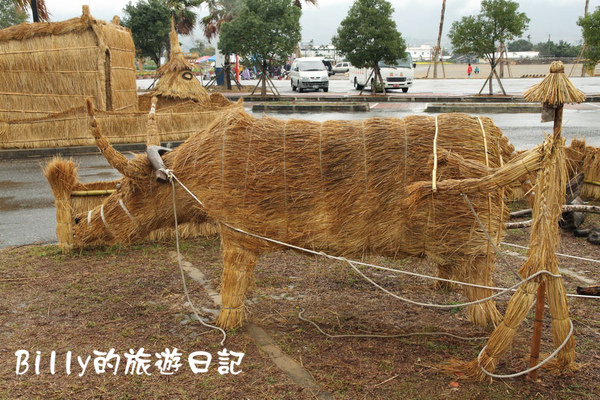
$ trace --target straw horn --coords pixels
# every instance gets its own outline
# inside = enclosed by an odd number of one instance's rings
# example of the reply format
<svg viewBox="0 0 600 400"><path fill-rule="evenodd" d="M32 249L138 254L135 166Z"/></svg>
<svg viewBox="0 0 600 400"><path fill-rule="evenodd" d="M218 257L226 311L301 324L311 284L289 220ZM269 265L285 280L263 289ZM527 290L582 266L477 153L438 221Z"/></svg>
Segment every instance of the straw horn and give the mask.
<svg viewBox="0 0 600 400"><path fill-rule="evenodd" d="M136 169L132 162L114 148L103 135L100 129L97 121L95 117L95 112L93 103L89 97L86 101L87 111L90 118L89 124L90 126L90 130L95 139L96 144L102 154L107 160L109 164L119 171L123 175L132 179L136 177Z"/></svg>

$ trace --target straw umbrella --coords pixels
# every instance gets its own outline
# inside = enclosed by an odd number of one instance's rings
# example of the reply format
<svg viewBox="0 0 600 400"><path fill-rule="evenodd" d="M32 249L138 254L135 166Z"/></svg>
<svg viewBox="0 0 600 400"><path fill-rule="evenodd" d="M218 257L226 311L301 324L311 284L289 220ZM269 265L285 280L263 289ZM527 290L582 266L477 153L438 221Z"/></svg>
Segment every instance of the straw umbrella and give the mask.
<svg viewBox="0 0 600 400"><path fill-rule="evenodd" d="M563 110L564 103L579 103L585 100L585 95L572 84L564 72L564 66L561 61L551 63L550 72L543 81L527 90L524 95L527 102L541 102L543 106L542 121L554 121L552 141L554 148L550 157L550 168L540 174L538 179L540 204L534 211L534 219L541 219L543 210L553 210L545 223L534 224L531 235L532 248L529 260L521 269L521 273L531 274L543 269L558 274L558 262L554 254L558 240L558 226L557 221L561 214L560 208L564 200L566 173L564 162L564 140L561 135ZM532 368L538 362L545 297L547 291L552 324L553 340L557 346L565 340L570 328L565 290L560 278L546 276L541 281L537 291L537 301L535 313L534 331L530 362ZM558 367L566 367L574 357L574 346L572 337L558 356ZM533 370L529 377L534 380L537 378L537 370ZM539 262L540 266L533 266L532 260ZM552 198L555 204L548 204ZM535 239L539 243L533 243Z"/></svg>
<svg viewBox="0 0 600 400"><path fill-rule="evenodd" d="M559 240L558 224L564 200L567 180L564 153L564 139L561 135L563 104L583 101L586 97L570 83L564 72L564 65L560 62L553 62L550 67L550 73L542 82L526 91L524 98L528 101L542 102L547 115L551 114L554 124L553 135L548 137L542 147L541 165L536 182L536 199L533 210L533 219L528 259L518 272L525 279L541 271L546 271L559 276L558 261L555 254ZM563 346L549 365L551 369L562 370L573 366L574 355L574 342L571 333L572 324L569 318L565 289L560 278L543 274L522 284L510 300L503 320L496 328L478 358L466 364L457 364L449 369L464 372L465 376L483 380L486 376L484 369L489 373L493 372L501 357L509 348L518 329L536 300L536 291L538 305L536 315L536 329L540 333L546 293L552 320L552 336L555 347ZM535 367L539 351L539 334L535 336L531 362Z"/></svg>

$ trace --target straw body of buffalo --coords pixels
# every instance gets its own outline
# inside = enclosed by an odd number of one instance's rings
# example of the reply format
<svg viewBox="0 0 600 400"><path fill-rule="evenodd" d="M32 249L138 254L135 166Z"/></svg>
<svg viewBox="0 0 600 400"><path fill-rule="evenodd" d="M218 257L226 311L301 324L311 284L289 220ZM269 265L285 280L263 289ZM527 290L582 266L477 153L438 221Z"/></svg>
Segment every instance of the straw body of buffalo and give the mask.
<svg viewBox="0 0 600 400"><path fill-rule="evenodd" d="M216 323L225 328L237 327L243 322L245 298L259 255L281 247L234 230L230 227L295 245L345 256L360 256L368 252L393 257L424 256L437 263L440 276L491 286L494 263L493 249L465 199L455 192L453 182L485 180L485 191L471 190L469 199L493 242L501 240L508 215L502 184L495 184L490 177L505 164L513 152L513 147L488 117L480 119L462 114L444 114L437 117L374 118L363 121L337 121L317 122L253 117L238 109L231 111L163 157L165 166L202 201L202 206L176 183L175 198L179 223L213 221L219 226L223 247L224 269L222 287L223 309ZM88 214L79 214L74 231L77 247L98 243L130 242L145 236L149 231L174 224L174 208L171 185L154 182L153 171L145 155L129 161L106 148L100 133L95 133L109 162L126 175L116 192ZM470 319L482 325L501 318L492 300L469 307ZM468 300L477 300L493 294L487 289L468 287L464 290ZM427 188L440 182L440 191L429 195Z"/></svg>

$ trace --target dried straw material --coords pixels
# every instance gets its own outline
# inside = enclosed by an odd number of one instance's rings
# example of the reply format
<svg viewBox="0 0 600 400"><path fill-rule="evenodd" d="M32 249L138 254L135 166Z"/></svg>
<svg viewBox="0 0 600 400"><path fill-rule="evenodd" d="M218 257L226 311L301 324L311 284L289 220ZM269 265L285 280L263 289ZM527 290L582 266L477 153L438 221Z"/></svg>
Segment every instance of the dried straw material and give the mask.
<svg viewBox="0 0 600 400"><path fill-rule="evenodd" d="M144 142L146 138L146 123L152 95L161 97L157 123L161 141L177 141L186 139L195 132L204 128L221 115L220 111L234 105L224 98L217 98L215 105L197 79L190 74L191 67L184 59L175 34L172 60L161 68L162 77L154 93L138 98L135 74L135 49L130 31L119 25L94 19L89 13L89 8L85 5L82 17L60 22L24 24L0 30L0 148L32 148L93 145L94 141L88 133L87 117L84 106L86 98L90 98L96 106L98 123L106 131L111 133L110 139L113 144Z"/></svg>
<svg viewBox="0 0 600 400"><path fill-rule="evenodd" d="M355 256L371 252L393 257L413 256L426 257L438 264L442 272L470 282L491 285L494 256L488 256L488 241L469 206L457 191L443 190L409 201L411 185L431 184L433 164L432 145L435 132L435 117L413 116L402 118L374 118L363 121L328 121L323 123L300 120L284 121L268 117L254 118L239 109L227 111L223 117L162 158L165 163L204 203L203 209L177 185L178 222L202 219L226 223L244 230L308 248L323 249L338 255ZM515 150L489 118L477 119L464 114L438 115L438 158L437 181L444 190L446 181L472 181L469 199L492 238L500 241L508 214L500 183L507 184L521 177L510 175L510 169L526 172L539 168L540 153L528 153L512 164L506 164ZM158 184L143 175L130 177L120 191L109 197L104 204L105 222L100 218L96 208L90 224L76 226L77 245L81 247L98 239L126 243L137 237L145 237L150 230L173 224L170 186ZM223 292L226 315L219 319L221 326L229 328L242 324L241 305L251 278L256 255L274 247L245 235L233 239L225 239L225 276ZM469 310L471 319L478 324L499 323L500 317L492 300ZM471 301L493 294L487 289L469 289L464 292ZM130 161L138 171L148 167L148 161L142 157ZM136 221L131 221L118 204L123 201ZM485 180L490 175L500 180Z"/></svg>
<svg viewBox="0 0 600 400"><path fill-rule="evenodd" d="M159 78L154 90L150 93L154 96L163 97L168 99L183 100L192 100L204 107L210 107L211 103L208 93L203 87L199 80L192 74L192 67L189 62L185 59L179 44L177 33L172 29L170 33L170 41L171 49L170 58L168 62L159 68L158 72Z"/></svg>
<svg viewBox="0 0 600 400"><path fill-rule="evenodd" d="M67 252L71 249L73 244L72 223L72 211L69 201L71 192L76 185L77 181L77 170L75 164L71 161L64 160L56 157L44 168L44 175L49 182L55 198L56 218L57 223L56 232L61 250Z"/></svg>
<svg viewBox="0 0 600 400"><path fill-rule="evenodd" d="M540 83L533 86L524 92L524 99L529 102L539 102L547 106L555 106L562 105L566 103L582 103L585 99L585 94L575 87L570 81L564 72L564 64L560 61L554 61L550 66L550 72Z"/></svg>
<svg viewBox="0 0 600 400"><path fill-rule="evenodd" d="M60 248L66 252L71 251L73 244L73 234L74 216L79 214L86 221L89 211L99 206L122 184L122 180L83 183L78 180L77 167L73 161L55 157L44 167L44 174L48 181L55 197L55 203L57 223L57 235ZM197 223L192 221L179 225L179 235L183 238L188 238L202 236L213 236L218 233L216 226L211 223L201 222ZM172 240L176 235L172 226L150 231L147 236L138 240L162 241ZM95 244L107 244L97 240Z"/></svg>
<svg viewBox="0 0 600 400"><path fill-rule="evenodd" d="M148 119L146 127L146 147L153 146L161 146L160 136L156 120L156 107L158 100L155 96L152 99L152 103L150 111L148 115Z"/></svg>
<svg viewBox="0 0 600 400"><path fill-rule="evenodd" d="M0 121L0 148L29 148L96 145L94 139L88 132L88 117L82 100L81 106L67 111L39 118L8 121L4 123ZM162 98L156 116L161 142L185 140L198 131L203 129L210 125L215 119L219 119L227 108L234 107L241 107L239 103L207 108L191 101L186 102L178 101L174 105L166 107ZM106 137L112 144L135 143L144 143L147 137L146 128L151 96L147 98L147 108L142 108L140 112L108 112L99 110L95 112L99 127L106 132L111 132Z"/></svg>
<svg viewBox="0 0 600 400"><path fill-rule="evenodd" d="M489 378L483 371L482 367L488 372L493 373L501 358L508 350L516 334L519 327L529 312L535 300L538 283L534 281L529 281L518 288L514 295L510 299L504 319L500 323L494 330L487 343L485 349L479 357L469 362L465 363L455 360L450 361L448 365L442 368L448 372L461 372L463 379L470 379L482 381Z"/></svg>
<svg viewBox="0 0 600 400"><path fill-rule="evenodd" d="M544 154L537 176L536 189L536 198L534 202L529 257L519 271L521 277L526 278L540 271L546 270L554 274L559 274L558 261L555 254L557 250L559 238L558 231L558 220L561 216L567 181L564 154L564 139L559 136L548 137L543 146ZM562 281L558 278L542 275L534 280L524 283L510 300L504 319L491 336L481 357L463 365L455 364L450 367L465 372L467 377L481 380L486 377L480 367L481 364L488 372L493 372L499 358L508 350L518 326L522 323L533 304L539 281L543 279L547 282L548 302L552 319L552 337L556 346L562 343L568 335L570 328L566 295ZM556 369L564 369L574 360L574 342L571 338L558 354L556 361L553 365Z"/></svg>
<svg viewBox="0 0 600 400"><path fill-rule="evenodd" d="M82 17L60 22L21 24L0 30L0 120L7 121L46 117L83 104L86 97L91 97L101 110L115 110L138 111L134 64L135 50L130 31L123 27L93 18L89 13L89 8L84 5Z"/></svg>
<svg viewBox="0 0 600 400"><path fill-rule="evenodd" d="M584 184L581 195L585 200L596 200L600 199L600 149L589 146L585 147L585 156L584 156L582 169L584 173Z"/></svg>

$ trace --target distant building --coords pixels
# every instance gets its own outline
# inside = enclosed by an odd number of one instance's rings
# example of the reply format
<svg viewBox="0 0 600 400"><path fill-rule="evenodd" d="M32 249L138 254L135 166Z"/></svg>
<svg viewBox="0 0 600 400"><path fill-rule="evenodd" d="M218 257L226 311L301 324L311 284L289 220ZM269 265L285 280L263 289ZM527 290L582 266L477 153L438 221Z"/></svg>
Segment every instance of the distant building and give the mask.
<svg viewBox="0 0 600 400"><path fill-rule="evenodd" d="M429 45L422 45L418 47L408 47L407 50L411 55L413 60L417 61L418 60L424 61L425 60L430 61L433 53L433 47Z"/></svg>

